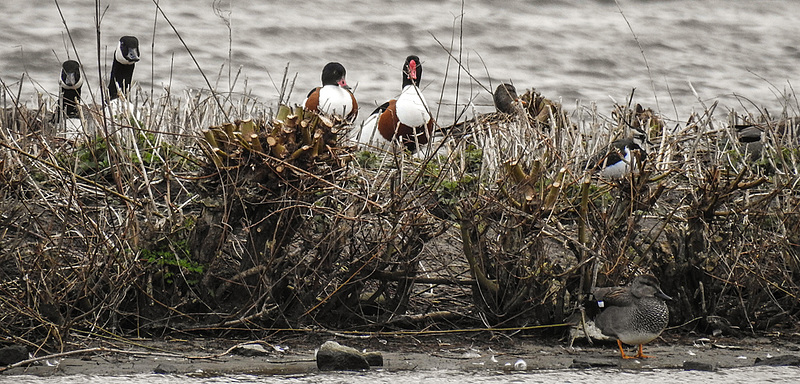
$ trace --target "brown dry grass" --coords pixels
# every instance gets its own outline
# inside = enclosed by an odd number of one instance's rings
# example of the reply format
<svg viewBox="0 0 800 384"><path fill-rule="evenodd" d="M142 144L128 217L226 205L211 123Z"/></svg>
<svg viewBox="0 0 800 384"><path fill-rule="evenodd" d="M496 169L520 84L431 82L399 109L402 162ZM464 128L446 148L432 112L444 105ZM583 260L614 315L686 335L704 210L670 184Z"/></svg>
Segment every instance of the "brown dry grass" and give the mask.
<svg viewBox="0 0 800 384"><path fill-rule="evenodd" d="M637 273L654 273L673 298L671 324L704 331L719 328L719 318L731 324L730 332L795 328L798 312L798 254L800 250L799 127L792 115L717 116L713 105L683 122L665 121L651 111L621 106L606 116L590 107L570 111L527 94L529 110L518 116L485 114L463 124L446 155L421 159L402 153L361 152L341 138L352 127L335 119L327 123L312 114L297 117L297 128L286 128L289 118L244 96L188 94L151 100L141 95L140 117L100 120L101 133L72 144L56 137L47 102L34 107L8 102L0 119L0 325L3 336L38 347L49 345L64 348L79 335L251 334L261 336L280 330L425 331L481 326L508 328L560 324L580 306L591 286L626 282ZM587 176L584 163L613 139L630 133L632 126L646 129L651 143L649 158L639 175L611 183ZM253 121L262 149L223 132L217 154L200 132L227 120ZM757 144L740 144L734 126L755 123L764 135ZM4 88L2 100L13 100L13 93Z"/></svg>

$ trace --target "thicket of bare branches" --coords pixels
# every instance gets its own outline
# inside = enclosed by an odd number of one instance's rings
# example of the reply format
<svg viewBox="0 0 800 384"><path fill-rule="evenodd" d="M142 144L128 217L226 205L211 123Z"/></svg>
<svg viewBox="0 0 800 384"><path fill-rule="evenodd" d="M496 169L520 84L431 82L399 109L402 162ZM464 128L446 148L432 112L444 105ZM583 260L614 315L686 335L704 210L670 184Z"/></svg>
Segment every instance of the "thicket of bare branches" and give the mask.
<svg viewBox="0 0 800 384"><path fill-rule="evenodd" d="M0 325L3 336L34 345L61 344L73 333L159 335L176 333L225 335L232 331L262 332L275 329L395 330L450 329L465 326L511 327L560 324L580 306L591 286L624 283L637 273L654 273L676 301L670 304L673 324L703 331L749 332L797 325L800 236L800 150L800 128L790 111L794 98L780 116L722 114L713 105L680 122L667 121L650 110L630 104L605 113L581 106L570 111L529 91L526 111L517 115L485 114L459 125L442 150L424 159L401 152L363 151L342 138L352 127L343 122L288 107L267 108L244 96L237 99L201 93L167 95L153 101L142 95L135 115L90 114L97 131L72 143L59 138L46 103L32 107L14 101L13 93L4 88L0 138ZM612 183L587 174L585 162L614 139L629 134L634 126L648 132L649 158L637 175ZM759 140L740 139L746 130Z"/></svg>

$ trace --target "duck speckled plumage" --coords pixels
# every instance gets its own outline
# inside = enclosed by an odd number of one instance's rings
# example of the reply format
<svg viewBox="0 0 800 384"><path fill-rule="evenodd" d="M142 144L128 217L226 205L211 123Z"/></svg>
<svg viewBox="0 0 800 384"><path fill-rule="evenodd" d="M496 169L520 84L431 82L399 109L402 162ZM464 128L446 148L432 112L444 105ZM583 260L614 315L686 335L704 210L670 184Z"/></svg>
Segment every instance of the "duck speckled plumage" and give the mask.
<svg viewBox="0 0 800 384"><path fill-rule="evenodd" d="M607 336L616 337L622 358L643 358L650 357L643 354L643 344L649 342L658 337L668 324L669 316L669 311L665 301L672 299L661 290L659 281L652 275L639 275L628 286L595 288L592 293L603 311L595 318L595 325ZM622 344L638 345L638 352L636 356L626 356Z"/></svg>

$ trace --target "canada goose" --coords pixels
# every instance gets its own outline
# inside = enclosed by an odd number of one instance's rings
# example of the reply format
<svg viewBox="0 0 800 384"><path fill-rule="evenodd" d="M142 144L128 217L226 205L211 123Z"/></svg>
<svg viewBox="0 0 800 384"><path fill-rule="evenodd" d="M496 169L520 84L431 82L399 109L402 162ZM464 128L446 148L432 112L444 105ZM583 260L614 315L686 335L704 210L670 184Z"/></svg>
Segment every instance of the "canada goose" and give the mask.
<svg viewBox="0 0 800 384"><path fill-rule="evenodd" d="M83 78L81 74L81 64L74 60L68 60L63 62L58 82L59 82L60 88L58 103L54 117L54 121L58 123L61 128L59 134L69 140L76 140L84 131L80 113L81 103L81 90L83 83Z"/></svg>
<svg viewBox="0 0 800 384"><path fill-rule="evenodd" d="M81 68L80 64L76 61L72 60L68 60L63 62L59 80L60 89L59 106L67 118L74 118L79 117L79 110L81 99L81 88L83 84L83 79L80 72Z"/></svg>
<svg viewBox="0 0 800 384"><path fill-rule="evenodd" d="M113 100L117 98L120 93L126 94L130 91L130 87L136 62L140 60L139 42L137 38L133 36L124 36L120 38L118 47L114 55L114 61L112 66L108 88L109 96L109 100Z"/></svg>

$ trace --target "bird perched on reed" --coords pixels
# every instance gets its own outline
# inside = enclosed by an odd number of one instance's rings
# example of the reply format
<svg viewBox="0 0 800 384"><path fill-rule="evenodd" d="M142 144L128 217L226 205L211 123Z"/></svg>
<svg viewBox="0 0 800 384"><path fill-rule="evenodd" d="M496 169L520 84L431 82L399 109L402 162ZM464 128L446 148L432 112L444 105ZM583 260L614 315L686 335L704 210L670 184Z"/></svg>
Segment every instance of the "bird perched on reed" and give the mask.
<svg viewBox="0 0 800 384"><path fill-rule="evenodd" d="M114 54L114 60L112 66L108 88L109 96L109 100L113 100L119 97L120 93L125 94L129 92L135 66L140 59L139 40L133 36L124 36L120 38L118 46Z"/></svg>
<svg viewBox="0 0 800 384"><path fill-rule="evenodd" d="M389 143L396 142L401 144L412 153L416 152L420 147L428 144L434 128L434 122L425 99L419 87L423 71L419 56L411 55L406 58L402 70L402 90L400 96L385 103L377 108L373 112L363 123L357 140L364 144L382 147Z"/></svg>
<svg viewBox="0 0 800 384"><path fill-rule="evenodd" d="M355 97L346 82L346 71L343 65L337 62L329 62L323 69L321 77L322 85L311 90L303 104L306 109L327 114L337 114L352 122L356 118L358 111L358 104Z"/></svg>
<svg viewBox="0 0 800 384"><path fill-rule="evenodd" d="M597 327L606 335L616 338L622 358L645 358L650 357L643 354L643 344L650 342L659 336L668 324L669 312L665 300L673 300L661 290L659 281L653 275L641 275L634 278L628 286L595 288L592 293L601 311L594 320ZM638 353L634 356L626 356L622 343L633 345L638 345Z"/></svg>
<svg viewBox="0 0 800 384"><path fill-rule="evenodd" d="M637 132L631 137L621 139L614 141L605 148L590 159L587 165L587 170L594 172L599 171L601 177L613 179L620 179L630 174L637 174L647 159L647 153L644 148L646 141L646 136L641 132Z"/></svg>

